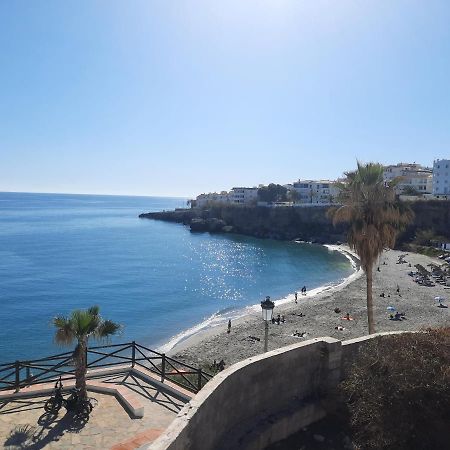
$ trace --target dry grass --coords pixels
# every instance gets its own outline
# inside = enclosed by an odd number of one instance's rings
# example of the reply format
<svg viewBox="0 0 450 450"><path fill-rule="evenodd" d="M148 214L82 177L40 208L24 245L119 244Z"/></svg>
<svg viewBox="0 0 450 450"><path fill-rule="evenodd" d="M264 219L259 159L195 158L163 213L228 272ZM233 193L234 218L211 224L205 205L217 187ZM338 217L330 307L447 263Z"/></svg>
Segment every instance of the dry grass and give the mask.
<svg viewBox="0 0 450 450"><path fill-rule="evenodd" d="M342 388L348 401L355 441L362 449L435 449L446 448L450 439L450 355L450 327L417 333L388 336L370 343L361 353L348 378L342 384Z"/></svg>

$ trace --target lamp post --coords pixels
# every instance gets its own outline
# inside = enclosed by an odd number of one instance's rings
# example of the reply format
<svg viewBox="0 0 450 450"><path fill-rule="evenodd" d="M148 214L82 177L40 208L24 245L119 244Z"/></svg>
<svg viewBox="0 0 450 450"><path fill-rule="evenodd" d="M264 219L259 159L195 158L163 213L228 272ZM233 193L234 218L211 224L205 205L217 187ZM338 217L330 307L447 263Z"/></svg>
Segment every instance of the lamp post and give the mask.
<svg viewBox="0 0 450 450"><path fill-rule="evenodd" d="M273 310L275 305L270 299L270 296L266 296L265 300L261 302L262 313L263 319L265 322L265 335L264 348L264 352L268 352L268 333L269 323L272 319L273 314Z"/></svg>

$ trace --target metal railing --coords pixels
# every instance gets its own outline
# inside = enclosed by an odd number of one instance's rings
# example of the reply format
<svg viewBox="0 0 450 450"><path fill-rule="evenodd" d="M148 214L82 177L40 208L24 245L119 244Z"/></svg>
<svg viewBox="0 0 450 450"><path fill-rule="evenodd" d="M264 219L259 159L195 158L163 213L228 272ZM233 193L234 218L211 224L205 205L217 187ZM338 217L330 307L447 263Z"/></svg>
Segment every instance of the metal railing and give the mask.
<svg viewBox="0 0 450 450"><path fill-rule="evenodd" d="M96 369L119 366L124 369L137 367L151 372L159 377L162 383L167 380L194 393L198 392L206 382L211 379L212 375L202 369L191 366L168 356L150 349L133 341L129 343L88 347L86 356L88 373L87 378L95 377L96 373L91 370ZM61 377L62 380L73 380L75 376L75 368L73 360L73 352L67 352L39 359L0 364L0 391L13 390L17 392L24 387L40 384L54 382Z"/></svg>

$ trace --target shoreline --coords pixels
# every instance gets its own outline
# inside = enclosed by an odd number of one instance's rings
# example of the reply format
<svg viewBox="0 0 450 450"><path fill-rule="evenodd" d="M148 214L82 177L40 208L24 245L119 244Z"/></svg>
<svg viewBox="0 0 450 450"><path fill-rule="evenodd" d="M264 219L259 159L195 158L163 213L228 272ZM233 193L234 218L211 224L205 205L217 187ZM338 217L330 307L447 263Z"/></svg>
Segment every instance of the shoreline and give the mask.
<svg viewBox="0 0 450 450"><path fill-rule="evenodd" d="M203 340L211 338L223 331L223 327L226 327L229 318L233 325L243 323L247 318L260 316L260 303L237 309L227 316L216 313L200 323L174 336L167 342L158 347L156 351L172 356L186 349L193 345L196 345ZM334 283L322 285L307 291L306 295L299 294L298 301L309 299L319 295L336 291L343 288L356 279L362 276L362 272L358 257L346 244L336 245L321 245L331 251L337 251L346 257L350 262L354 272L342 280L339 280ZM290 293L274 301L276 308L291 304L294 300L294 293Z"/></svg>
<svg viewBox="0 0 450 450"><path fill-rule="evenodd" d="M294 303L294 294L289 295L275 306L274 317L278 314L285 316L286 321L280 325L269 323L269 350L317 337L329 336L341 340L347 340L368 334L367 325L366 288L362 269L360 268L342 282L329 288L322 288L319 293L311 291L305 296L299 295L298 303ZM443 296L447 305L450 301L450 288L437 284L433 287L419 286L407 273L415 270L414 264L442 263L442 261L415 253L409 253L406 257L407 264L397 264L398 258L403 252L392 250L383 252L379 261L380 272L374 267L373 294L376 331L410 331L428 327L449 325L450 319L450 308L438 308L434 296ZM226 324L207 329L192 335L171 349L167 354L189 364L208 367L215 361L224 360L227 367L236 362L263 352L264 327L259 305L254 311L232 322L231 332L227 333ZM406 319L399 321L390 320L388 306L406 314ZM342 320L348 311L353 321ZM297 331L307 333L302 337L292 336ZM339 246L343 250L348 252L348 257L354 257L350 251L343 246ZM335 313L334 308L339 308L341 312ZM385 298L379 295L384 292Z"/></svg>

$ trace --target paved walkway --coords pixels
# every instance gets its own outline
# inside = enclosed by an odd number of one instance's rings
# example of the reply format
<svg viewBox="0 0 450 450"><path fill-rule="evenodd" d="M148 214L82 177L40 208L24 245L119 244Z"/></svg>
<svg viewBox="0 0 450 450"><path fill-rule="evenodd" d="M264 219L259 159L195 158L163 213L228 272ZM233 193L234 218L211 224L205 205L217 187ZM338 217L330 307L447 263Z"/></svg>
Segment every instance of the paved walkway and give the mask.
<svg viewBox="0 0 450 450"><path fill-rule="evenodd" d="M86 423L77 422L62 408L56 417L45 413L43 407L47 397L22 399L0 402L0 448L11 450L30 449L91 449L132 450L157 438L167 427L182 407L183 402L131 375L120 374L108 377L107 382L124 386L139 394L145 411L143 419L131 419L114 396L96 393L88 393L99 401Z"/></svg>

